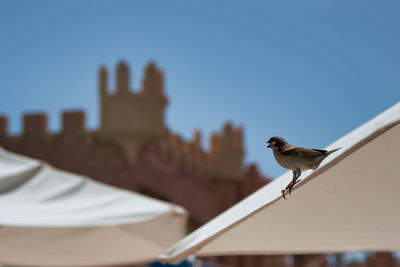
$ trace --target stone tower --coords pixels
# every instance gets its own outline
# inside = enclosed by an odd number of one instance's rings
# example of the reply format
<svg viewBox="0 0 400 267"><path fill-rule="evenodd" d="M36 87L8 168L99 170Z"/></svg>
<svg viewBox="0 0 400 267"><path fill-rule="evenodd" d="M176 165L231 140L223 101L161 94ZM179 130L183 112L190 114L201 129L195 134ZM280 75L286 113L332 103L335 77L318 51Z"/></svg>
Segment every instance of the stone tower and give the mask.
<svg viewBox="0 0 400 267"><path fill-rule="evenodd" d="M105 138L110 139L120 145L131 162L135 161L138 150L144 143L158 139L164 134L164 111L167 103L167 99L164 94L164 89L163 72L156 67L154 63L149 63L145 70L145 74L140 91L136 93L130 89L130 77L128 64L120 62L117 67L116 89L114 93L110 93L108 87L108 71L103 65L100 69L99 78L101 117L100 135Z"/></svg>

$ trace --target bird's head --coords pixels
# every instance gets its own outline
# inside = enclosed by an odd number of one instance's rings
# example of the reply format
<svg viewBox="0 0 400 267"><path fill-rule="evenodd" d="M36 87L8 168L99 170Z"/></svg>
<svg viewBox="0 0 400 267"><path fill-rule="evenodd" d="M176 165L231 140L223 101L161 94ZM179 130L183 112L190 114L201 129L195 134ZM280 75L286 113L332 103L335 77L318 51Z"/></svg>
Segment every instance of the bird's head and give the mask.
<svg viewBox="0 0 400 267"><path fill-rule="evenodd" d="M268 144L267 148L269 148L274 149L272 150L278 149L282 147L287 144L287 142L284 138L277 136L273 136L275 137L271 137L266 143Z"/></svg>

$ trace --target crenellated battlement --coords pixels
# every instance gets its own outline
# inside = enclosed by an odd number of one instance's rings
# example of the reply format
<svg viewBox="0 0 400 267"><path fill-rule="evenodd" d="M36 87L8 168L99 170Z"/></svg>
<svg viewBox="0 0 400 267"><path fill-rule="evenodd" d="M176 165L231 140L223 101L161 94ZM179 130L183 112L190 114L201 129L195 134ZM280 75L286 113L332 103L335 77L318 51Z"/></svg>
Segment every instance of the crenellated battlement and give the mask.
<svg viewBox="0 0 400 267"><path fill-rule="evenodd" d="M46 113L29 113L23 115L22 122L21 137L28 136L34 136L55 135L56 133L49 132L48 127L48 117ZM86 132L86 123L85 119L86 115L84 111L76 110L78 111L66 111L61 114L62 120L62 124L60 133L81 133ZM2 115L0 118L0 135L9 136L9 132L8 128L9 122L6 116ZM11 136L14 138L17 136Z"/></svg>
<svg viewBox="0 0 400 267"><path fill-rule="evenodd" d="M86 114L82 111L68 111L62 113L62 132L74 134L75 133L82 133L86 131Z"/></svg>
<svg viewBox="0 0 400 267"><path fill-rule="evenodd" d="M110 96L117 96L138 95L142 94L145 95L149 95L161 97L165 97L164 92L164 71L158 68L154 62L151 62L146 65L143 79L141 84L141 88L136 92L130 88L131 81L129 65L125 62L122 61L118 63L116 70L116 79L115 92L111 93L109 89L109 76L107 67L104 65L101 66L99 72L99 85L100 93L103 100Z"/></svg>
<svg viewBox="0 0 400 267"><path fill-rule="evenodd" d="M23 134L24 136L29 135L40 135L47 134L48 132L48 122L47 115L44 113L39 113L35 114L25 114L23 117Z"/></svg>

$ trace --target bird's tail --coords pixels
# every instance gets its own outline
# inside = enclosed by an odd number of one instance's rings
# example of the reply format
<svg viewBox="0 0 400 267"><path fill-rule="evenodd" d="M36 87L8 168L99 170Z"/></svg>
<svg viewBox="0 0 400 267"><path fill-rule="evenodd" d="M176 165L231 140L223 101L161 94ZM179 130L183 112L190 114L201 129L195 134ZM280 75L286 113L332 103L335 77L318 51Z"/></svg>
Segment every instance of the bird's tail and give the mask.
<svg viewBox="0 0 400 267"><path fill-rule="evenodd" d="M337 148L326 152L320 159L317 165L313 168L314 170L317 169L323 160L332 153L337 151L338 150L342 148Z"/></svg>
<svg viewBox="0 0 400 267"><path fill-rule="evenodd" d="M329 150L325 155L327 156L334 152L335 152L340 149L342 148L340 147L332 150Z"/></svg>

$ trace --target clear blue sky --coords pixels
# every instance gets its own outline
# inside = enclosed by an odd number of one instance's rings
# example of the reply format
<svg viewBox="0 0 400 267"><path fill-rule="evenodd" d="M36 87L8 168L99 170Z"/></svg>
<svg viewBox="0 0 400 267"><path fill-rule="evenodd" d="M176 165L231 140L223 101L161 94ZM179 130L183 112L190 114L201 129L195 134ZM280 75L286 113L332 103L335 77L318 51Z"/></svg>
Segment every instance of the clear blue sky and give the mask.
<svg viewBox="0 0 400 267"><path fill-rule="evenodd" d="M245 127L246 162L257 164L265 174L276 177L285 171L275 163L271 151L265 150L265 142L270 136L279 135L296 145L318 148L323 148L400 100L400 1L369 0L261 1L72 1L0 1L0 113L10 117L12 133L19 133L21 129L21 117L24 112L43 111L49 113L51 130L59 131L61 110L83 109L88 113L88 128L97 129L99 120L97 74L100 64L106 64L113 73L117 62L122 59L127 61L132 69L133 88L138 89L144 66L151 59L166 71L166 92L170 100L166 118L168 127L189 139L197 127L203 131L203 143L208 147L210 133L221 129L226 120Z"/></svg>

